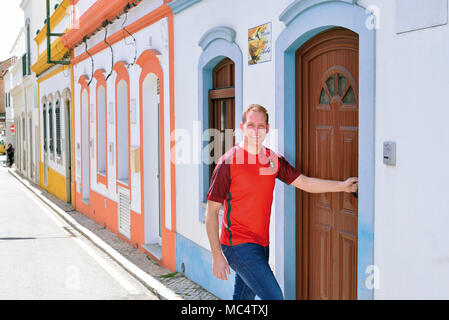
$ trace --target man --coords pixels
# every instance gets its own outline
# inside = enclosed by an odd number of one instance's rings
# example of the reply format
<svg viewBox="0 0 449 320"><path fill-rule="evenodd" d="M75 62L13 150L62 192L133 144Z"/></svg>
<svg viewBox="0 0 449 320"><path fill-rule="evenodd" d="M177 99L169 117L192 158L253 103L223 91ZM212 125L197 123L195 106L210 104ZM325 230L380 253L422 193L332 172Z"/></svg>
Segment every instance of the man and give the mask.
<svg viewBox="0 0 449 320"><path fill-rule="evenodd" d="M269 226L274 187L276 178L307 192L315 193L336 192L356 192L358 188L358 178L349 178L344 181L326 180L308 177L302 174L294 168L282 157L262 145L265 138L269 131L268 114L265 108L259 105L251 105L243 112L240 127L244 137L243 141L228 151L219 159L213 173L207 198L206 219L206 228L212 252L212 269L214 276L222 280L227 280L226 274L230 274L230 266L236 273L233 300L253 300L257 294L261 299L283 300L283 294L268 263L269 257ZM224 202L224 211L221 235L219 239L218 215L220 207Z"/></svg>
<svg viewBox="0 0 449 320"><path fill-rule="evenodd" d="M7 155L9 166L10 167L11 167L14 161L14 147L13 149L11 142L8 146L7 151Z"/></svg>

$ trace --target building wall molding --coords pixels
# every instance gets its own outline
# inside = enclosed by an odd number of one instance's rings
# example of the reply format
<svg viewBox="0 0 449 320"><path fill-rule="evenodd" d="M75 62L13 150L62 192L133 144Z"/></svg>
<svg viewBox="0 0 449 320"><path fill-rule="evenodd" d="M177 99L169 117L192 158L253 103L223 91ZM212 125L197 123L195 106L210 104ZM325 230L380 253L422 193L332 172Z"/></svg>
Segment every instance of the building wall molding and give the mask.
<svg viewBox="0 0 449 320"><path fill-rule="evenodd" d="M204 34L201 38L198 44L204 50L206 49L208 45L214 41L214 40L221 39L225 40L232 44L235 40L236 33L232 28L224 26L219 26L211 29Z"/></svg>
<svg viewBox="0 0 449 320"><path fill-rule="evenodd" d="M235 66L235 127L238 128L240 117L243 111L243 57L241 49L234 41L236 34L234 30L228 27L219 26L211 29L202 36L199 45L204 49L198 61L198 113L202 126L201 133L209 127L209 90L212 89L212 71L217 64L226 57L232 60ZM199 203L205 202L205 195L207 192L204 187L208 184L208 166L201 163L199 166L199 191L200 199ZM199 217L200 221L204 221L205 207L199 206L200 213ZM241 139L241 134L236 131L236 140ZM202 150L209 142L203 141ZM198 156L202 159L202 154Z"/></svg>

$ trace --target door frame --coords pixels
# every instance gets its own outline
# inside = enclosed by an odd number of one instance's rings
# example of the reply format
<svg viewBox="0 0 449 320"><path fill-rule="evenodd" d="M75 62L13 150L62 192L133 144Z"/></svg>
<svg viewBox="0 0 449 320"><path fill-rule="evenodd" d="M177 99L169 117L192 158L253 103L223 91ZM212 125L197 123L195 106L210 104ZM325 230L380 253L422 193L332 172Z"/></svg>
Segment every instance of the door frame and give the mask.
<svg viewBox="0 0 449 320"><path fill-rule="evenodd" d="M279 18L286 26L275 42L275 75L276 87L275 98L276 106L284 106L275 110L275 126L279 129L278 134L279 138L278 149L294 166L297 143L296 139L295 106L295 53L304 43L322 31L335 27L342 27L359 34L359 197L357 279L357 291L358 299L374 299L374 288L364 286L370 275L366 269L374 264L374 170L375 166L374 149L375 101L375 29L367 29L366 22L369 17L364 8L348 0L333 1L319 0L307 2L296 0L282 12ZM296 207L296 189L279 182L275 192L275 209L280 214L275 214L276 275L287 299L296 299Z"/></svg>

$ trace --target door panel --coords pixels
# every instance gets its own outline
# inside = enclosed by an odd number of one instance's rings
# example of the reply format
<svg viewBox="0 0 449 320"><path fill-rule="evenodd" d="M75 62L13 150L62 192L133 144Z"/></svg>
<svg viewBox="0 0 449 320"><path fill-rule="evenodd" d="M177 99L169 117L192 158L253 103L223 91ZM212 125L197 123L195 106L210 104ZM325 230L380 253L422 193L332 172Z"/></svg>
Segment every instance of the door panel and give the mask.
<svg viewBox="0 0 449 320"><path fill-rule="evenodd" d="M306 176L340 181L358 175L358 35L344 28L334 28L318 35L302 46L296 53L297 85L297 153L297 163ZM297 196L297 264L297 297L301 299L356 299L357 249L357 199L347 192L314 194L298 191Z"/></svg>

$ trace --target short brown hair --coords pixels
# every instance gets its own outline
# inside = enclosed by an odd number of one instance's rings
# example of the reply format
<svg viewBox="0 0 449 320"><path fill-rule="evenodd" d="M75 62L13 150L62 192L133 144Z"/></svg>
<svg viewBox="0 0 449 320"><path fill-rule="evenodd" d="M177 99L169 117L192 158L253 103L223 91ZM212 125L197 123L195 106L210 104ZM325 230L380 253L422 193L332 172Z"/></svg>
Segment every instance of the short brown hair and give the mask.
<svg viewBox="0 0 449 320"><path fill-rule="evenodd" d="M242 114L242 122L245 123L246 123L246 116L248 112L253 111L261 112L265 114L266 118L266 124L270 123L269 122L269 116L267 110L262 106L258 104L252 104L248 106Z"/></svg>

